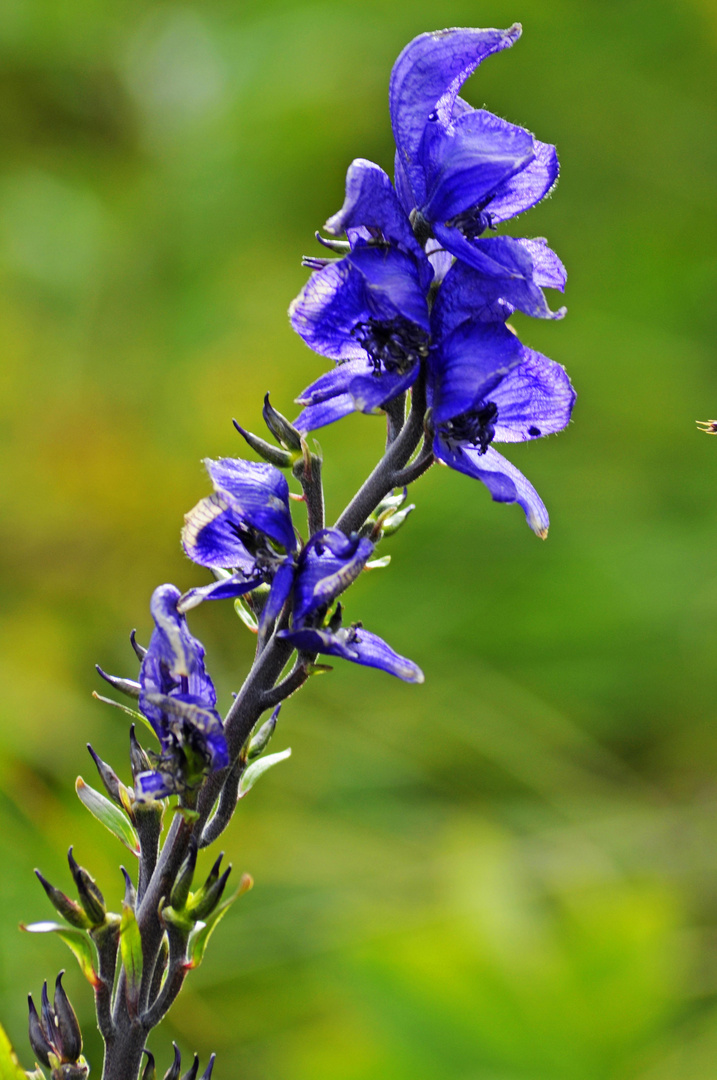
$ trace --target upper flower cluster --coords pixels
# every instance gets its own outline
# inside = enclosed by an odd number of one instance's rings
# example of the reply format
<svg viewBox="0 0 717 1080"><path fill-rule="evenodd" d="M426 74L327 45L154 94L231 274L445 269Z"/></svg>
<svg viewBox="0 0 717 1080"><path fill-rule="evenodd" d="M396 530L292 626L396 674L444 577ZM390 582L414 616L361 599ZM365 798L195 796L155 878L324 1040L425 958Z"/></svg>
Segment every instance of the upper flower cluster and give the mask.
<svg viewBox="0 0 717 1080"><path fill-rule="evenodd" d="M518 24L507 30L453 29L420 35L404 49L393 68L388 95L395 142L395 185L377 164L357 158L348 169L344 205L325 225L328 234L347 239L322 241L339 256L304 260L315 273L290 308L291 325L314 350L334 360L337 366L310 385L298 399L303 408L295 425L305 433L356 411L370 413L394 403L421 378L426 377L433 453L439 460L484 482L497 501L519 502L536 534L546 536L549 516L534 487L490 444L528 440L561 430L569 421L575 395L563 367L522 345L506 321L515 310L537 318L562 318L566 309L551 311L542 289L564 289L566 274L560 259L543 240L483 234L536 204L549 192L559 175L556 151L524 129L471 106L459 96L460 87L486 57L512 45L521 34Z"/></svg>

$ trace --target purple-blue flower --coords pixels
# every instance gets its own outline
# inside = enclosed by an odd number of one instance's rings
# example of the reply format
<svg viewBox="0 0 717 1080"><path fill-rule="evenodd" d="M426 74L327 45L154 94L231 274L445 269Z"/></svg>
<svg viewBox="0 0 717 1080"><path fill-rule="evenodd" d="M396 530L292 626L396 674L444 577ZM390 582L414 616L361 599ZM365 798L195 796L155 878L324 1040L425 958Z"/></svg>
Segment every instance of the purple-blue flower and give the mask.
<svg viewBox="0 0 717 1080"><path fill-rule="evenodd" d="M559 175L555 147L537 141L531 133L484 110L475 110L457 95L463 83L487 56L513 45L522 32L519 23L504 31L456 28L421 35L408 44L395 63L390 80L389 105L396 146L395 177L397 192L417 235L423 240L434 236L446 250L491 277L497 265L503 268L502 276L522 275L522 266L512 267L512 256L507 259L502 237L475 243L484 231L532 207L548 193Z"/></svg>
<svg viewBox="0 0 717 1080"><path fill-rule="evenodd" d="M155 625L146 654L142 660L139 678L139 708L151 724L160 742L161 750L155 771L139 774L136 781L139 797L158 797L181 792L194 785L205 771L221 769L230 763L221 719L216 711L216 692L204 664L204 647L190 634L185 617L176 609L180 594L175 586L167 584L155 589L149 606Z"/></svg>
<svg viewBox="0 0 717 1080"><path fill-rule="evenodd" d="M291 642L297 649L308 652L318 652L325 655L336 656L364 666L377 668L408 682L421 683L425 680L420 668L411 660L398 654L381 638L365 629L358 623L350 627L340 628L334 631L329 629L311 628L281 631L279 636Z"/></svg>

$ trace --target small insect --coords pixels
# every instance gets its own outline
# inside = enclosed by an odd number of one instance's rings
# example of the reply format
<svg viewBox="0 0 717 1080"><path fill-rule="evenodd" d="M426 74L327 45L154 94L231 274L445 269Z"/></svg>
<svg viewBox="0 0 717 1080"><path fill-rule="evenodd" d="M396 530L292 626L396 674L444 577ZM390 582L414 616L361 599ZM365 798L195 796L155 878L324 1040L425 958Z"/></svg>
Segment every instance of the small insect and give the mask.
<svg viewBox="0 0 717 1080"><path fill-rule="evenodd" d="M717 420L708 420L706 421L696 421L698 428L702 431L709 434L717 434Z"/></svg>

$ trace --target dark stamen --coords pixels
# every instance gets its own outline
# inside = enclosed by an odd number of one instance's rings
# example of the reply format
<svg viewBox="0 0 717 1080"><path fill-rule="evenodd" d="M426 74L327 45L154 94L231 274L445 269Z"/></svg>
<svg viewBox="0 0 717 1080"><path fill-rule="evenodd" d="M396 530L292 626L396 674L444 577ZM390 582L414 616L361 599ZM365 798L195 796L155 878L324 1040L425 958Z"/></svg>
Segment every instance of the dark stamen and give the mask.
<svg viewBox="0 0 717 1080"><path fill-rule="evenodd" d="M486 212L481 206L476 206L460 213L445 224L449 226L458 228L468 240L477 239L487 229L493 229L493 216L490 212Z"/></svg>
<svg viewBox="0 0 717 1080"><path fill-rule="evenodd" d="M452 448L460 449L460 443L469 443L477 449L480 454L484 454L495 437L495 424L498 414L497 405L491 400L440 425L440 433Z"/></svg>
<svg viewBox="0 0 717 1080"><path fill-rule="evenodd" d="M428 334L416 324L398 316L390 320L382 321L371 318L356 325L351 333L368 355L376 375L386 372L395 373L403 373L413 366L417 361L428 354Z"/></svg>

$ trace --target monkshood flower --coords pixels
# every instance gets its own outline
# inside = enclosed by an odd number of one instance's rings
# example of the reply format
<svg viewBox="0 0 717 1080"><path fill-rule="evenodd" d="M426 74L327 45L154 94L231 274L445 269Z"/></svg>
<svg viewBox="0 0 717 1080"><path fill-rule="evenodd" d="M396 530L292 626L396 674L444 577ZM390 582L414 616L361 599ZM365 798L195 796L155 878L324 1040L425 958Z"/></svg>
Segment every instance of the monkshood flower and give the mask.
<svg viewBox="0 0 717 1080"><path fill-rule="evenodd" d="M485 483L495 501L516 502L523 508L530 527L543 539L547 534L549 523L548 512L536 491L519 470L493 448L492 443L525 441L558 432L568 424L576 396L563 366L524 346L515 338L519 360L505 371L482 378L471 358L476 321L469 316L485 298L482 280L468 267L457 262L447 275L444 289L440 289L432 314L436 331L450 346L432 351L429 363L428 396L434 433L432 450L436 457L451 467ZM483 324L490 332L511 333L501 322L493 321ZM480 309L498 318L501 304ZM510 307L502 304L503 318L510 314ZM461 345L466 355L461 358Z"/></svg>
<svg viewBox="0 0 717 1080"><path fill-rule="evenodd" d="M138 798L156 798L175 793L181 794L196 784L206 771L221 769L230 763L221 719L216 711L216 691L204 665L204 647L190 633L184 616L176 609L181 592L174 586L166 583L153 592L150 608L155 624L148 648L141 664L139 678L139 708L155 730L161 747L154 770L140 774L136 780Z"/></svg>
<svg viewBox="0 0 717 1080"><path fill-rule="evenodd" d="M476 242L484 231L532 207L548 193L559 175L555 147L537 141L531 133L484 110L475 110L457 95L463 83L486 57L513 45L522 32L519 23L506 30L455 28L421 35L408 44L395 63L390 80L389 105L396 146L395 175L397 191L418 237L423 241L434 236L444 248L489 276L499 268L503 276L510 277L517 250L500 238Z"/></svg>
<svg viewBox="0 0 717 1080"><path fill-rule="evenodd" d="M180 610L184 612L207 599L235 598L251 591L266 583L276 583L275 597L263 607L262 620L265 627L279 613L284 600L276 607L274 602L291 587L293 579L293 554L296 549L296 539L290 514L288 483L282 473L271 464L250 462L241 459L223 458L204 462L215 489L213 494L201 500L185 517L182 541L185 552L192 561L213 570L231 570L230 576L188 592L181 599Z"/></svg>

